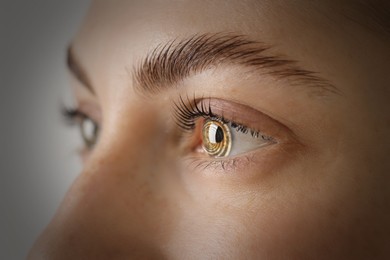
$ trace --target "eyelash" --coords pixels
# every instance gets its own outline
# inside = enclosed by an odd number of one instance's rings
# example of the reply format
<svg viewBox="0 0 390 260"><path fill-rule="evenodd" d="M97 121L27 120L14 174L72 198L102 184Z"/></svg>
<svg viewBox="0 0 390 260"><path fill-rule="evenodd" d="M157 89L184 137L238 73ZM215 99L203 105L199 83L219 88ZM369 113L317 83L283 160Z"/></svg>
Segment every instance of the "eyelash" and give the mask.
<svg viewBox="0 0 390 260"><path fill-rule="evenodd" d="M246 134L250 133L252 137L256 138L260 137L268 140L271 138L261 134L258 130L255 130L241 124L228 120L222 115L217 115L213 113L210 104L210 99L204 98L203 97L200 101L195 98L190 99L187 95L187 102L185 102L181 96L178 103L174 103L174 116L177 125L182 129L187 132L194 130L196 125L196 119L201 117L207 119L217 120L226 124L230 123L232 128L239 132ZM208 99L208 104L206 103Z"/></svg>
<svg viewBox="0 0 390 260"><path fill-rule="evenodd" d="M66 123L72 126L76 125L80 119L89 118L89 116L88 116L80 110L76 108L72 108L64 107L61 109L61 113L65 122Z"/></svg>
<svg viewBox="0 0 390 260"><path fill-rule="evenodd" d="M273 137L265 135L262 132L225 118L223 114L219 116L212 111L211 102L211 98L204 98L198 99L194 97L192 99L188 96L184 99L180 95L178 102L174 102L174 114L173 114L175 123L184 131L184 134L191 133L195 130L198 118L210 119L219 121L225 124L230 124L230 126L238 132L249 134L254 138L261 138L266 141L277 143ZM239 167L243 167L254 160L252 154L245 154L247 155L236 156L228 158L209 158L189 157L189 163L196 169L202 169L204 170L210 168L217 170L222 169L224 172L229 171L236 171Z"/></svg>

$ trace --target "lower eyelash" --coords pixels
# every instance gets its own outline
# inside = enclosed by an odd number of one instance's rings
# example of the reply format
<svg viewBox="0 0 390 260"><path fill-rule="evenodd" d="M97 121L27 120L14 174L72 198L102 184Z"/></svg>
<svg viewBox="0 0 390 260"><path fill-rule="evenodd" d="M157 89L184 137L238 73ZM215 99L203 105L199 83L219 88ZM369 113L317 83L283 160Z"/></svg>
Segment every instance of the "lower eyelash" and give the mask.
<svg viewBox="0 0 390 260"><path fill-rule="evenodd" d="M253 161L253 160L252 156L248 155L244 156L237 157L220 159L210 158L209 159L192 157L188 157L187 160L190 160L189 167L193 168L196 171L213 170L222 170L225 172L233 171L237 171L238 168L245 167Z"/></svg>

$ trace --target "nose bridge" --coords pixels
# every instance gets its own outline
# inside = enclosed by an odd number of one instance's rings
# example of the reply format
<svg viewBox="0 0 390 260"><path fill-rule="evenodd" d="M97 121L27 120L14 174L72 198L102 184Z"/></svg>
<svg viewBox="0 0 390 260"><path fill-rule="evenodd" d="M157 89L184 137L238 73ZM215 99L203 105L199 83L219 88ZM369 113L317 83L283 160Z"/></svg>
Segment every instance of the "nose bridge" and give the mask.
<svg viewBox="0 0 390 260"><path fill-rule="evenodd" d="M84 178L88 181L86 185L90 185L95 187L99 187L102 192L110 194L114 191L108 190L111 186L117 190L116 195L119 195L122 186L127 193L138 191L140 195L142 190L152 189L158 182L156 173L163 169L165 163L163 159L164 151L167 147L168 139L164 137L164 132L159 124L158 116L154 110L134 107L135 108L128 108L121 112L114 113L107 121L103 127L101 139L92 154L90 160L86 164L80 179Z"/></svg>
<svg viewBox="0 0 390 260"><path fill-rule="evenodd" d="M157 167L156 163L161 163L169 144L169 136L165 130L165 126L160 118L165 114L161 111L157 111L155 107L140 103L126 108L111 115L105 125L106 129L103 132L102 143L97 152L100 158L100 162L105 161L107 165L109 164L114 166L123 163L125 167L132 168L134 172L137 169L144 169L152 165Z"/></svg>
<svg viewBox="0 0 390 260"><path fill-rule="evenodd" d="M167 170L168 161L164 159L167 139L160 135L161 130L153 113L131 113L118 116L113 118L92 155L86 164L84 169L70 189L54 219L39 241L54 241L45 244L46 251L55 252L63 250L80 250L78 254L92 257L87 252L115 252L115 254L149 256L159 254L154 245L154 240L161 240L167 231L160 229L165 215L169 215L168 200L164 195L164 190L161 185Z"/></svg>

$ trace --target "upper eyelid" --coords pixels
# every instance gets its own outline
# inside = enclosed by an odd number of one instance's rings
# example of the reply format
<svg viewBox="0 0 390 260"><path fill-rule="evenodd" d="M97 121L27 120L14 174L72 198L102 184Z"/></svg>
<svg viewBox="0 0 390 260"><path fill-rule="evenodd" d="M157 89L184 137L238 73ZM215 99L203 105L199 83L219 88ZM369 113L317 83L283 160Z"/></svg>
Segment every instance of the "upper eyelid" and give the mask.
<svg viewBox="0 0 390 260"><path fill-rule="evenodd" d="M83 110L77 107L75 108L71 107L71 108L63 106L61 110L61 113L63 118L65 122L71 125L73 125L81 122L79 121L81 120L88 119L93 121L95 124L100 125L98 121L93 118L87 111L83 111Z"/></svg>
<svg viewBox="0 0 390 260"><path fill-rule="evenodd" d="M300 143L298 136L287 126L274 118L262 112L247 105L241 104L236 101L226 100L215 97L210 97L200 96L198 99L195 94L192 99L187 96L187 103L197 103L201 100L206 100L205 104L208 106L211 104L212 114L224 118L230 122L233 122L246 127L246 128L254 130L267 137L271 137L276 143L282 143L289 142ZM173 110L174 114L175 110Z"/></svg>
<svg viewBox="0 0 390 260"><path fill-rule="evenodd" d="M67 120L74 120L78 118L88 117L87 115L77 108L69 108L64 106L63 108L62 106L61 112L62 116Z"/></svg>
<svg viewBox="0 0 390 260"><path fill-rule="evenodd" d="M178 125L185 130L192 130L195 126L195 121L196 117L200 117L214 119L222 122L226 124L230 123L235 129L244 133L250 133L254 137L262 136L260 129L255 129L251 127L246 125L245 122L235 121L236 120L225 116L224 117L224 113L214 113L212 109L211 102L211 98L203 98L199 100L195 98L191 101L187 96L187 102L184 101L182 97L179 98L179 103L174 103L174 116Z"/></svg>

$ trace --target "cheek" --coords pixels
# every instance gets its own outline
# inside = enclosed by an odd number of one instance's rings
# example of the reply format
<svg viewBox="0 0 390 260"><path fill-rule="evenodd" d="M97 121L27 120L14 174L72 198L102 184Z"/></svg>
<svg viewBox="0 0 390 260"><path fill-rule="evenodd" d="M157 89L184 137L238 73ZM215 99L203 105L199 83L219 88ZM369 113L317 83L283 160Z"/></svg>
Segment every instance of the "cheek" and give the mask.
<svg viewBox="0 0 390 260"><path fill-rule="evenodd" d="M217 203L204 202L202 206L186 203L187 206L175 224L171 239L171 244L174 248L175 254L182 252L191 252L194 256L198 255L227 258L232 257L236 259L243 258L292 258L301 259L309 256L314 258L317 254L326 255L333 251L330 255L345 247L344 241L348 241L345 236L352 224L347 223L349 213L344 212L342 216L336 216L345 209L337 206L326 208L321 208L317 206L313 206L312 202L295 202L285 197L280 201L276 198L270 198L261 202L248 202L240 207L228 205L222 199ZM236 201L230 204L237 204ZM334 241L338 241L336 245Z"/></svg>
<svg viewBox="0 0 390 260"><path fill-rule="evenodd" d="M221 176L206 180L201 176L196 175L191 177L192 172L183 174L182 180L188 180L182 184L184 193L176 198L178 209L176 219L171 238L170 244L175 252L190 252L194 255L222 256L226 258L260 258L315 258L320 255L332 257L347 254L356 245L354 236L360 237L364 233L365 225L359 217L359 202L363 198L358 193L355 186L351 183L347 173L341 173L338 169L319 168L320 162L314 158L305 158L312 163L300 163L290 164L288 170L283 170L251 184L227 181Z"/></svg>

